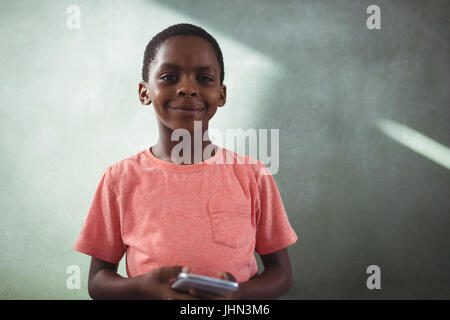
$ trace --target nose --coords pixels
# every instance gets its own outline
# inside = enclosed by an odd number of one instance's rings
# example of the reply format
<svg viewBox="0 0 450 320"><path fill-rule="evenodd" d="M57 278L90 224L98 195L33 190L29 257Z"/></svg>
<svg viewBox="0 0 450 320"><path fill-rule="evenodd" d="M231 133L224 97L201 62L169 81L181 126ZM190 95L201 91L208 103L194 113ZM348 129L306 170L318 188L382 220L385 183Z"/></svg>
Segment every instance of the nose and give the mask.
<svg viewBox="0 0 450 320"><path fill-rule="evenodd" d="M194 97L198 96L198 90L195 84L194 84L190 81L184 81L181 85L179 89L177 90L177 94L178 96L187 97Z"/></svg>
<svg viewBox="0 0 450 320"><path fill-rule="evenodd" d="M177 95L184 97L196 97L198 94L196 90L193 90L189 88L184 87L177 89Z"/></svg>

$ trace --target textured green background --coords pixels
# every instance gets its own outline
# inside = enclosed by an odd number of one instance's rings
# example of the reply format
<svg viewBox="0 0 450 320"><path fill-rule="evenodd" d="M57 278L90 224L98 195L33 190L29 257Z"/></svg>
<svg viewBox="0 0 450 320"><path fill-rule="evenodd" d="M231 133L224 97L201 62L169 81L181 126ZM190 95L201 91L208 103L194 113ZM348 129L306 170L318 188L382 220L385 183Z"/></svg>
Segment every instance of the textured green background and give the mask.
<svg viewBox="0 0 450 320"><path fill-rule="evenodd" d="M216 37L223 49L229 98L226 106L220 110L210 125L216 128L280 128L280 168L275 177L291 222L301 240L289 249L296 282L284 299L365 298L450 298L450 171L392 140L376 127L377 119L389 119L406 125L450 147L449 76L449 1L292 1L143 1L34 1L0 0L0 47L1 212L0 299L87 299L87 276L90 258L72 250L100 178L107 166L148 147L156 141L157 133L154 111L139 104L137 90L143 53L146 43L157 32L174 23L188 22L200 25ZM366 29L367 8L371 3L381 6L381 30ZM81 7L81 30L68 30L66 9L71 3ZM368 290L366 269L371 263L381 267L381 290ZM80 290L67 290L68 265L80 265L82 281Z"/></svg>

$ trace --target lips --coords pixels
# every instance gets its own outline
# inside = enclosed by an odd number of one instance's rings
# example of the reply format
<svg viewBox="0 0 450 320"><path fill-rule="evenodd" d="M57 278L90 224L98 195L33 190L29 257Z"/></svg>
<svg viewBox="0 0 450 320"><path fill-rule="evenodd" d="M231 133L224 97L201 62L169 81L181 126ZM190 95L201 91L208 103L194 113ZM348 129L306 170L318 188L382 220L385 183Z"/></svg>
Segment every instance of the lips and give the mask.
<svg viewBox="0 0 450 320"><path fill-rule="evenodd" d="M206 108L207 107L193 107L181 106L177 107L179 106L173 107L174 106L170 106L168 107L174 109L178 110L187 111L191 111L195 112L196 111L200 111Z"/></svg>

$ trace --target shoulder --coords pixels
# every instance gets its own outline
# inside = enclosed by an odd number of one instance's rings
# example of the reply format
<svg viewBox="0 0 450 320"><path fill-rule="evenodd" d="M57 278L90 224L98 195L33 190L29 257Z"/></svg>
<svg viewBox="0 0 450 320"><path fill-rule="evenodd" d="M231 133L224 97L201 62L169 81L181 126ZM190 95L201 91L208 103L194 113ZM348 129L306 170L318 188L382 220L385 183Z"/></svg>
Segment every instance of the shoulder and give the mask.
<svg viewBox="0 0 450 320"><path fill-rule="evenodd" d="M106 168L105 174L113 181L130 175L137 174L138 169L148 168L152 166L152 164L145 155L145 150L143 150L131 156L125 158L113 163Z"/></svg>

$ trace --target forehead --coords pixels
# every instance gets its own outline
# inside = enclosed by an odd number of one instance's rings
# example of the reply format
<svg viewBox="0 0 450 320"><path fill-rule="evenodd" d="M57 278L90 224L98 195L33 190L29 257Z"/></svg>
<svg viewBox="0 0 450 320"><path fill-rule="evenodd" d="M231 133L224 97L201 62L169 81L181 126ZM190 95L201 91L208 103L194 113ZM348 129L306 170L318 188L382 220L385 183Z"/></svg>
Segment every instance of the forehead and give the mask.
<svg viewBox="0 0 450 320"><path fill-rule="evenodd" d="M157 69L164 64L168 64L177 65L181 67L191 67L208 65L213 67L217 70L220 69L215 50L211 44L203 38L196 36L177 35L169 38L164 41L158 49L152 64L152 69Z"/></svg>

